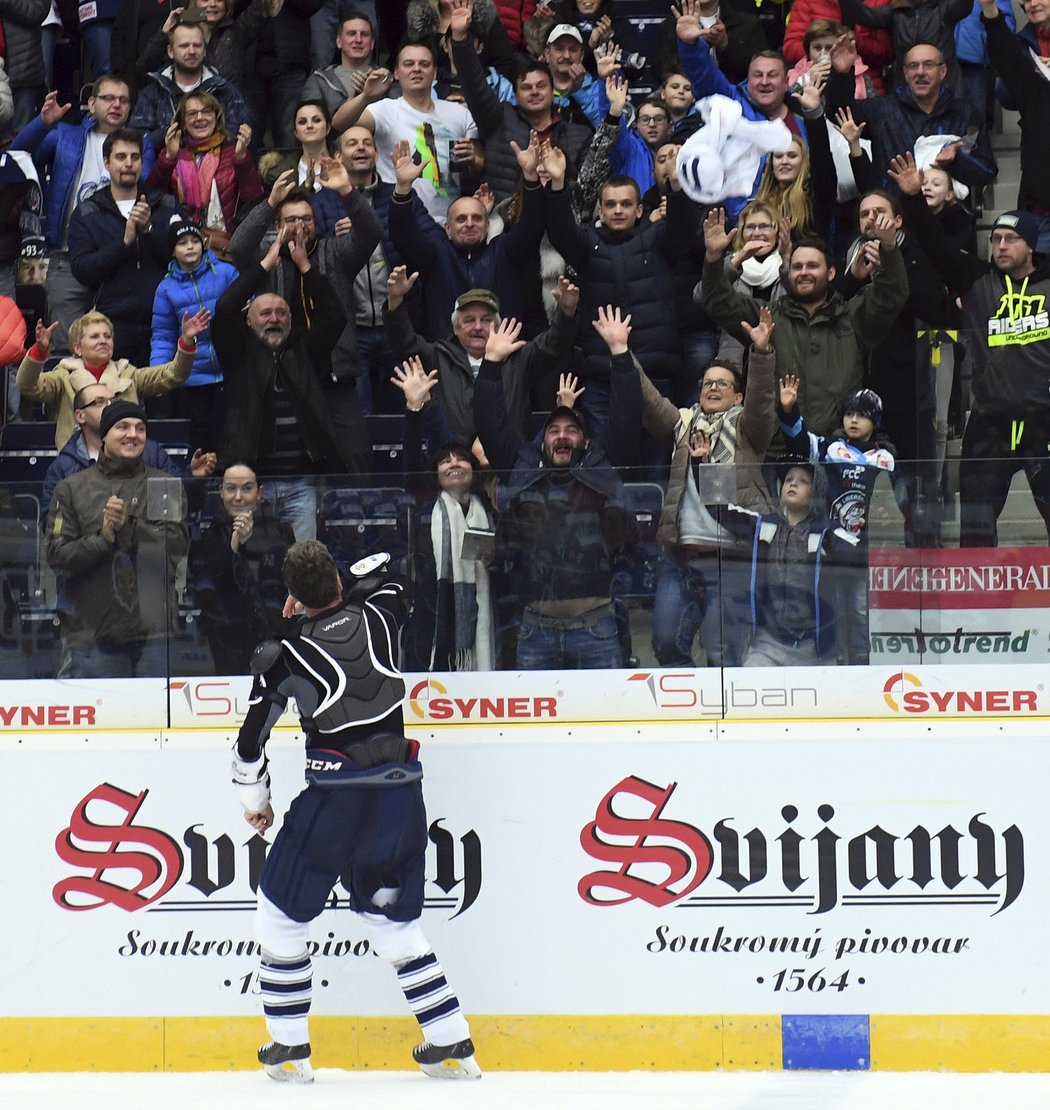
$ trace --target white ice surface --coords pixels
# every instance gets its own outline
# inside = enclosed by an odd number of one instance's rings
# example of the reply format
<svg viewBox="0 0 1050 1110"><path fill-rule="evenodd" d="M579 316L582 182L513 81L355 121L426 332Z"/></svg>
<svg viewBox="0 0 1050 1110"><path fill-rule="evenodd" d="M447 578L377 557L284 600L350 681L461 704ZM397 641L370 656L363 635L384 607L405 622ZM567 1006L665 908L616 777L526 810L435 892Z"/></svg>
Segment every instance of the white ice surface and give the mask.
<svg viewBox="0 0 1050 1110"><path fill-rule="evenodd" d="M260 1073L96 1074L0 1074L0 1106L7 1110L334 1110L637 1110L865 1110L1044 1110L1050 1107L1050 1075L983 1074L807 1073L487 1073L479 1082L450 1082L427 1079L417 1073L354 1073L333 1069L319 1069L313 1085L296 1087L272 1082Z"/></svg>

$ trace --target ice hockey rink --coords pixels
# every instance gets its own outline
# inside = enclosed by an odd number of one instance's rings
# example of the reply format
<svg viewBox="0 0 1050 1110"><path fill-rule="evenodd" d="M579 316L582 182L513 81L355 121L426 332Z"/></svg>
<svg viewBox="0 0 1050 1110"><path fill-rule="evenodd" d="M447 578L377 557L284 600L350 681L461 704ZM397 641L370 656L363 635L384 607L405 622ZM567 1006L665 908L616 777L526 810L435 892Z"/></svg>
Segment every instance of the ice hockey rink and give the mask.
<svg viewBox="0 0 1050 1110"><path fill-rule="evenodd" d="M1043 1110L1050 1105L1050 1074L958 1074L853 1072L697 1073L486 1073L479 1082L441 1082L408 1072L355 1073L333 1069L318 1069L313 1085L295 1087L270 1081L260 1073L91 1074L0 1074L0 1104L9 1110L50 1110L74 1104L78 1110L111 1110L118 1105L162 1110L227 1110L235 1105L262 1110L534 1110L629 1110L663 1108L728 1110L885 1110L893 1105L905 1110L988 1110Z"/></svg>

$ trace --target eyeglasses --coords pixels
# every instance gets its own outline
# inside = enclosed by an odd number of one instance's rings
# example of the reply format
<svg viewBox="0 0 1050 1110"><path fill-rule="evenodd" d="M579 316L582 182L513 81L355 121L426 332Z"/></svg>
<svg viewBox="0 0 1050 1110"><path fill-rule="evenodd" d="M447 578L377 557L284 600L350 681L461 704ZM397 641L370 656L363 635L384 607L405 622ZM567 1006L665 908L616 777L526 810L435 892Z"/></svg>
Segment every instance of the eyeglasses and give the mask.
<svg viewBox="0 0 1050 1110"><path fill-rule="evenodd" d="M913 61L904 63L903 68L905 72L912 73L918 71L932 71L940 68L945 63L931 60L924 60L922 61Z"/></svg>
<svg viewBox="0 0 1050 1110"><path fill-rule="evenodd" d="M302 224L307 225L315 223L315 218L311 215L295 215L282 218L279 222L288 225Z"/></svg>
<svg viewBox="0 0 1050 1110"><path fill-rule="evenodd" d="M184 111L184 118L186 121L204 117L216 116L216 109L208 107L191 110Z"/></svg>
<svg viewBox="0 0 1050 1110"><path fill-rule="evenodd" d="M645 125L665 123L666 119L662 113L661 115L638 116L637 119L638 124Z"/></svg>
<svg viewBox="0 0 1050 1110"><path fill-rule="evenodd" d="M105 407L110 403L110 399L102 398L97 398L78 407L80 410L85 411L91 408L98 407Z"/></svg>
<svg viewBox="0 0 1050 1110"><path fill-rule="evenodd" d="M128 96L113 94L98 94L94 99L106 104L110 103L125 104L131 103Z"/></svg>
<svg viewBox="0 0 1050 1110"><path fill-rule="evenodd" d="M990 238L991 244L1014 245L1023 241L1023 237L1011 232L1002 232L996 231L991 234Z"/></svg>
<svg viewBox="0 0 1050 1110"><path fill-rule="evenodd" d="M754 224L744 224L743 229L744 233L753 232L764 233L774 230L775 225L767 222L768 223Z"/></svg>
<svg viewBox="0 0 1050 1110"><path fill-rule="evenodd" d="M714 389L736 391L734 382L729 380L723 379L705 380L701 384L701 392L708 392Z"/></svg>

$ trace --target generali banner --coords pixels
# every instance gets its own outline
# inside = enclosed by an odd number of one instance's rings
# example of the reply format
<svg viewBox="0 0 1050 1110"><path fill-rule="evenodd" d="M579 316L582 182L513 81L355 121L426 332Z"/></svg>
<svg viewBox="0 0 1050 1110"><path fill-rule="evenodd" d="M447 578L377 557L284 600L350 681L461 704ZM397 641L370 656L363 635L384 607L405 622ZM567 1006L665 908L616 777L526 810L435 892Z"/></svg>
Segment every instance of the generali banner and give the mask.
<svg viewBox="0 0 1050 1110"><path fill-rule="evenodd" d="M872 663L985 664L1050 661L1050 549L1038 547L1017 548L926 549L893 549L871 550L869 568L869 617Z"/></svg>

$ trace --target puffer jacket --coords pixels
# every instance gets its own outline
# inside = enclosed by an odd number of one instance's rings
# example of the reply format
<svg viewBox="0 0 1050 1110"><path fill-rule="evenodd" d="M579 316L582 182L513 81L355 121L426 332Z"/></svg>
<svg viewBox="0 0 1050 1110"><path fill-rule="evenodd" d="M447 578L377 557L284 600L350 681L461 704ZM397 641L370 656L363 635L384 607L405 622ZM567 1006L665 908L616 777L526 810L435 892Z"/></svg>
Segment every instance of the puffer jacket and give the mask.
<svg viewBox="0 0 1050 1110"><path fill-rule="evenodd" d="M848 302L832 290L824 304L811 315L788 293L769 306L776 326L775 339L777 378L793 373L801 379L799 403L809 429L819 435L829 435L838 425L840 403L849 393L862 386L871 355L905 305L908 293L907 272L898 247L882 248L882 264L869 285ZM713 262L705 261L702 278L702 294L705 307L713 319L745 345L751 342L740 321L758 325L761 303L732 289L721 258Z"/></svg>
<svg viewBox="0 0 1050 1110"><path fill-rule="evenodd" d="M151 331L151 363L159 364L171 356L177 346L183 313L188 311L192 316L203 307L214 313L219 298L238 276L236 268L215 258L211 250L206 250L199 265L192 271L183 270L175 260L170 263L167 276L158 285L154 300ZM206 331L199 337L192 371L184 385L191 387L217 383L223 381L223 373L211 340L210 332Z"/></svg>
<svg viewBox="0 0 1050 1110"><path fill-rule="evenodd" d="M725 422L735 431L735 451L733 460L737 477L737 499L741 505L765 511L772 508L768 488L760 468L775 431L774 396L774 378L775 354L752 352L749 361L744 403L727 411ZM699 404L681 410L661 394L643 372L641 376L644 427L657 441L670 447L673 451L667 488L657 534L659 543L672 546L680 542L680 514L687 483L692 480L692 461L689 451L689 438L695 422L701 412ZM735 539L717 527L717 523L712 518L711 546L734 546Z"/></svg>
<svg viewBox="0 0 1050 1110"><path fill-rule="evenodd" d="M500 20L512 45L519 50L524 48L524 24L535 14L536 0L494 0L494 4Z"/></svg>
<svg viewBox="0 0 1050 1110"><path fill-rule="evenodd" d="M16 301L9 297L0 295L0 367L21 361L25 353L26 326L24 317Z"/></svg>
<svg viewBox="0 0 1050 1110"><path fill-rule="evenodd" d="M516 105L499 100L488 83L471 41L453 44L453 52L467 105L486 147L485 179L498 202L513 194L522 179L521 170L509 142L514 141L523 150L530 141L530 125ZM577 169L581 166L594 133L589 124L562 119L554 125L550 140L562 149Z"/></svg>
<svg viewBox="0 0 1050 1110"><path fill-rule="evenodd" d="M781 49L787 61L793 65L805 57L804 42L805 34L811 23L821 19L830 20L838 24L842 24L842 11L838 0L794 0L787 22ZM856 30L856 43L859 56L873 72L873 79L878 76L877 91L882 92L881 71L892 63L894 59L892 36L888 29L881 29L858 26ZM892 0L866 0L870 7L877 8L887 6Z"/></svg>
<svg viewBox="0 0 1050 1110"><path fill-rule="evenodd" d="M170 479L166 472L145 465L142 459L121 460L102 455L95 465L61 481L56 488L46 528L48 564L65 577L63 593L69 607L63 618L67 631L105 646L124 646L172 630L178 609L174 589L178 560L189 551L189 534L185 523L185 494L180 489L182 508L178 520L152 521L148 519L148 480ZM129 515L112 545L101 533L104 506L112 494L123 498Z"/></svg>
<svg viewBox="0 0 1050 1110"><path fill-rule="evenodd" d="M17 372L16 383L23 397L44 402L56 421L56 447L61 448L77 429L73 414L73 399L78 390L97 381L109 387L119 399L139 403L142 399L163 394L182 384L188 377L193 363L194 351L183 346L180 338L173 359L165 364L142 368L134 367L125 359L111 361L98 378L76 357L63 358L54 369L42 371L46 359L35 345L28 351Z"/></svg>
<svg viewBox="0 0 1050 1110"><path fill-rule="evenodd" d="M614 232L604 227L577 226L573 218L568 191L543 190L549 240L578 274L581 291L579 310L582 320L596 320L598 306L614 304L632 315L631 349L651 377L677 377L682 362L674 304L675 292L670 263L685 255L699 232L699 208L682 192L669 194L667 219L653 223L641 219L630 232ZM607 378L609 363L606 345L594 330L588 327L581 335L578 374L590 378Z"/></svg>
<svg viewBox="0 0 1050 1110"><path fill-rule="evenodd" d="M6 68L12 89L44 87L44 75L41 24L50 11L50 0L0 0L0 18L6 43Z"/></svg>
<svg viewBox="0 0 1050 1110"><path fill-rule="evenodd" d="M38 115L17 134L11 149L28 151L44 179L44 172L50 165L50 179L44 195L44 229L47 245L53 249L60 246L66 217L75 204L71 193L79 180L89 133L97 127L97 121L88 115L78 124L59 123L50 128L46 127ZM148 136L143 135L142 174L148 177L155 159L155 152Z"/></svg>
<svg viewBox="0 0 1050 1110"><path fill-rule="evenodd" d="M263 191L257 168L250 153L241 161L237 161L235 144L227 141L220 149L214 180L226 229L231 229L238 211L262 196ZM162 189L175 197L183 215L203 226L206 222L207 209L191 208L178 200L177 163L191 163L195 161L193 153L184 147L180 149L175 160L171 158L165 147L161 149L146 182L148 186Z"/></svg>
<svg viewBox="0 0 1050 1110"><path fill-rule="evenodd" d="M147 133L156 150L164 149L166 132L175 116L182 93L172 77L172 65L163 69L151 72L148 81L141 90L129 121L130 127ZM242 124L251 122L248 108L241 94L235 86L206 64L203 69L202 82L195 91L208 92L218 100L223 109L228 133L235 136Z"/></svg>

